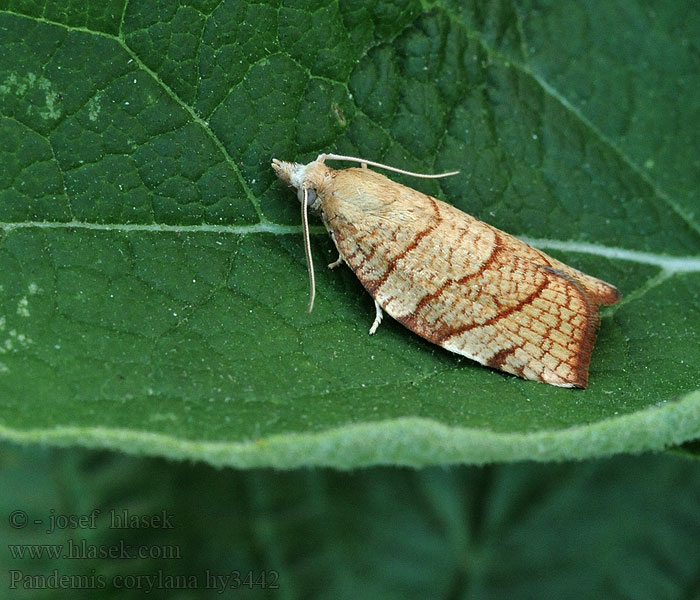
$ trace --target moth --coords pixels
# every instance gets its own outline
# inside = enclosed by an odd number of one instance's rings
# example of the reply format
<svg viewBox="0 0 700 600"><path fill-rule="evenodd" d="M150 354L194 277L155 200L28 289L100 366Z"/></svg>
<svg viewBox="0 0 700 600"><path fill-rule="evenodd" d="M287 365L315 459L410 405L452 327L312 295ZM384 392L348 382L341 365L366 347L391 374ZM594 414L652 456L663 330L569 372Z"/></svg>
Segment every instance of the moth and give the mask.
<svg viewBox="0 0 700 600"><path fill-rule="evenodd" d="M614 286L564 264L520 240L477 219L440 200L400 184L366 167L370 165L418 177L439 177L456 174L420 175L359 158L323 153L314 161L305 165L272 159L272 167L282 182L295 189L301 205L305 252L309 269L311 293L309 312L313 306L315 287L308 230L308 209L320 216L340 255L330 268L346 263L375 301L375 319L368 333L375 334L385 312L415 333L448 350L509 374L558 386L586 388L588 377L588 367L599 323L598 306L617 303L621 295ZM325 165L326 160L357 161L362 167L335 170Z"/></svg>

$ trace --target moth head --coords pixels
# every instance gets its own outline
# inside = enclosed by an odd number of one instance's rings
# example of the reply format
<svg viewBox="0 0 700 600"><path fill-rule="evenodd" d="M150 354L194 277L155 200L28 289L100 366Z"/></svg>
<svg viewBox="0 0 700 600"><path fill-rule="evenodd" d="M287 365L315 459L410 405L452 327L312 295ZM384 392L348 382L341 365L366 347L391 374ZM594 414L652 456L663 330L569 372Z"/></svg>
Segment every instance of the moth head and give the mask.
<svg viewBox="0 0 700 600"><path fill-rule="evenodd" d="M328 174L328 168L321 162L317 160L305 165L273 159L272 164L272 168L280 179L286 184L297 192L297 197L302 204L306 200L307 207L316 212L320 207L321 202L318 193L319 186L323 185L324 180Z"/></svg>
<svg viewBox="0 0 700 600"><path fill-rule="evenodd" d="M318 159L306 165L281 161L274 158L271 166L279 178L286 184L296 190L301 205L302 227L305 253L307 261L310 287L310 297L308 312L312 311L315 295L315 280L311 253L308 220L308 209L319 212L321 205L321 200L319 189L331 177L328 168Z"/></svg>

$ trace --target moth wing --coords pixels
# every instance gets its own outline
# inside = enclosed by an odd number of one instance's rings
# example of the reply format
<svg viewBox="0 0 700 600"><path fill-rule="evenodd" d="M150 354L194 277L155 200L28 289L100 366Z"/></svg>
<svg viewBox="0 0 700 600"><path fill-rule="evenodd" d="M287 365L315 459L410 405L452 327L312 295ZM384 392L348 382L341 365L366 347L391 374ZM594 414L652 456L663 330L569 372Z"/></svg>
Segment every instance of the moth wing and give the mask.
<svg viewBox="0 0 700 600"><path fill-rule="evenodd" d="M549 266L572 279L581 286L591 301L598 305L610 305L616 303L621 297L620 292L613 286L604 281L586 274L555 259L545 253L506 233L487 225L491 229L498 233L499 242L514 254L527 259L536 265Z"/></svg>
<svg viewBox="0 0 700 600"><path fill-rule="evenodd" d="M597 304L615 302L620 295L614 287L569 267L506 233L500 231L443 202L392 182L369 170L350 169L333 173L335 188L325 198L323 217L340 253L364 286L386 312L419 335L449 350L489 366L530 379L567 387L586 387L589 362L598 324ZM352 170L363 182L357 186L357 179L344 183Z"/></svg>
<svg viewBox="0 0 700 600"><path fill-rule="evenodd" d="M586 387L589 363L599 320L596 307L578 281L560 270L511 257L503 261L494 261L476 275L471 273L461 277L456 272L436 285L436 279L408 274L406 285L412 292L401 299L380 295L376 298L386 311L414 332L446 349L492 367L529 379L567 387Z"/></svg>

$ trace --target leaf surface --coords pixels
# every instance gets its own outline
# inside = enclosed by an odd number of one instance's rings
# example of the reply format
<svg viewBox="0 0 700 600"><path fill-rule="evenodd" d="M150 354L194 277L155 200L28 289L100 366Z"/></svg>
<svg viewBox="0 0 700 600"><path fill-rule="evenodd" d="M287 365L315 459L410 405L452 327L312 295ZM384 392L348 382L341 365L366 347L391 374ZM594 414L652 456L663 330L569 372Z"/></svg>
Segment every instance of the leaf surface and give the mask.
<svg viewBox="0 0 700 600"><path fill-rule="evenodd" d="M651 9L641 2L557 3L527 2L511 6L439 2L426 12L420 6L354 1L318 6L301 2L273 5L238 2L144 3L53 3L43 12L29 3L0 2L0 165L0 436L10 439L97 446L242 466L409 464L579 457L665 448L700 436L700 224L698 220L700 87L696 42L700 24L691 2ZM438 182L395 177L537 245L571 265L615 284L623 293L622 303L604 310L586 391L561 389L502 375L431 346L388 318L370 339L373 303L349 270L317 268L317 309L306 315L307 286L296 199L268 168L271 157L307 162L324 150L352 154L423 172L461 169L461 175ZM332 243L317 224L311 241L317 266L335 260Z"/></svg>

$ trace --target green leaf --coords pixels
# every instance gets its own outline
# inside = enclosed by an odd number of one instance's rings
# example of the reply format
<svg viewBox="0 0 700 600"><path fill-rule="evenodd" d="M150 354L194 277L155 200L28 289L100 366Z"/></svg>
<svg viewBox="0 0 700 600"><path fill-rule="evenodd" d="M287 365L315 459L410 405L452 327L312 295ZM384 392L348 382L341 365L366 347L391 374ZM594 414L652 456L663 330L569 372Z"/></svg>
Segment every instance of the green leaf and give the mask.
<svg viewBox="0 0 700 600"><path fill-rule="evenodd" d="M650 9L640 2L490 4L437 2L431 9L357 0L321 5L299 1L281 6L239 2L51 3L51 8L0 1L0 291L0 436L8 439L86 445L242 466L409 464L582 457L661 448L700 438L700 227L697 201L700 94L695 45L700 22L691 2ZM460 175L437 183L397 177L620 287L623 302L604 310L587 391L560 389L503 375L431 346L388 318L372 338L366 335L373 316L373 303L349 270L318 269L316 310L306 315L307 285L296 198L274 179L269 159L309 160L322 151L337 151L425 172L461 169ZM332 242L317 224L311 243L318 266L335 259Z"/></svg>
<svg viewBox="0 0 700 600"><path fill-rule="evenodd" d="M377 467L344 472L327 469L301 469L292 471L215 469L207 465L72 449L50 451L1 444L0 449L0 508L3 542L0 563L6 581L17 580L10 598L34 598L30 577L53 574L102 577L98 598L217 598L238 593L247 598L329 599L484 598L516 600L538 598L667 600L698 597L697 545L700 533L696 499L700 496L700 464L670 456L619 456L611 459L546 465L529 463L415 470ZM52 559L46 550L61 544L66 553L70 543L75 548L127 548L126 552L147 551L139 560L116 560L87 556L80 560ZM266 589L261 585L234 589L233 571L278 576L279 589ZM158 519L172 527L114 529L109 526L126 512L133 517ZM65 515L84 519L84 528L59 527L46 534ZM23 510L28 520L26 527L9 527L9 516ZM221 577L218 592L207 572ZM25 556L43 549L43 558ZM176 592L173 577L183 578ZM70 594L58 592L49 597L65 597Z"/></svg>

